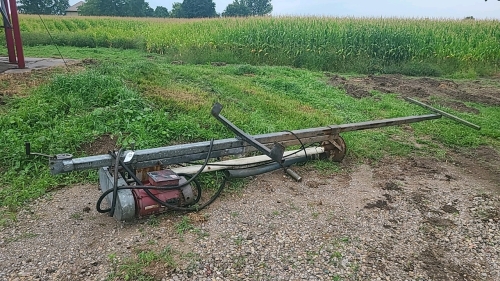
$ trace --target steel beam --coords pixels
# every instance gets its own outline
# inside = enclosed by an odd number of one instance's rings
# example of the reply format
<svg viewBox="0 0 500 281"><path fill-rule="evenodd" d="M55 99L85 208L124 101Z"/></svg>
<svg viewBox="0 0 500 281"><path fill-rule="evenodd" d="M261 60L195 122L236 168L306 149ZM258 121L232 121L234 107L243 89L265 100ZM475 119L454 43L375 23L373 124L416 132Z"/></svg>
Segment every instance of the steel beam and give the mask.
<svg viewBox="0 0 500 281"><path fill-rule="evenodd" d="M13 28L13 31L15 47L16 51L18 68L20 69L24 69L25 67L25 62L23 48L22 40L20 30L18 15L16 0L9 0L10 1L11 19L11 24Z"/></svg>
<svg viewBox="0 0 500 281"><path fill-rule="evenodd" d="M14 45L14 40L10 14L11 14L9 6L9 1L7 0L1 0L5 13L6 18L4 20L4 27L6 42L8 52L9 62L10 63L15 63L17 62L16 57L16 53Z"/></svg>

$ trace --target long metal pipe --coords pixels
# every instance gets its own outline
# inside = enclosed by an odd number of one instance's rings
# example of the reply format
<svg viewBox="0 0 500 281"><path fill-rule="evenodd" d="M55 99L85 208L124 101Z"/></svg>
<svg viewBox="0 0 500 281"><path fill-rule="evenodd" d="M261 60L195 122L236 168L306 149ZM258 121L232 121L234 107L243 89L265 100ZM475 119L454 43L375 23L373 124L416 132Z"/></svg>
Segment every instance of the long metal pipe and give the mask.
<svg viewBox="0 0 500 281"><path fill-rule="evenodd" d="M405 124L441 118L441 114L430 114L428 115L412 116L372 121L313 128L297 130L291 132L281 132L258 135L254 136L255 140L266 145L272 145L276 142L280 142L285 146L295 145L299 144L299 139L304 143L308 143L317 142L335 139L340 133L375 128ZM128 162L132 169L137 169L159 165L169 165L205 159L210 148L210 143L209 141L195 143L185 144L156 148L140 150L135 151L132 160ZM52 174L56 174L89 169L95 169L112 166L112 157L109 155L98 155L73 159L64 159L50 158L49 163ZM240 139L234 138L219 140L214 141L211 156L213 158L224 156L242 154L256 150L254 148Z"/></svg>
<svg viewBox="0 0 500 281"><path fill-rule="evenodd" d="M481 127L468 121L467 121L456 116L443 111L421 102L417 100L407 97L403 98L410 102L418 105L437 113L458 122L475 129L480 131Z"/></svg>

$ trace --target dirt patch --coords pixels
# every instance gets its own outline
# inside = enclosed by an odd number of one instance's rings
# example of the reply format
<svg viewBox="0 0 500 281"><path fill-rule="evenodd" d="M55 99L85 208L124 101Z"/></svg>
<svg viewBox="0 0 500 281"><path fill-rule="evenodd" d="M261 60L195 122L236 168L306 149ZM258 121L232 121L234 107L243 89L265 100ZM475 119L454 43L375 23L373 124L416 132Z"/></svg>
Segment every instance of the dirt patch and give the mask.
<svg viewBox="0 0 500 281"><path fill-rule="evenodd" d="M56 71L46 71L48 70L40 71L34 70L30 72L21 73L5 74L6 73L0 74L0 96L6 96L4 97L15 96L23 96L27 94L30 90L46 82L50 78L53 73L56 73Z"/></svg>
<svg viewBox="0 0 500 281"><path fill-rule="evenodd" d="M449 205L447 204L443 206L442 205L441 210L442 210L447 213L456 214L460 213L459 212L459 210L452 205Z"/></svg>
<svg viewBox="0 0 500 281"><path fill-rule="evenodd" d="M95 155L106 154L110 151L112 151L116 149L116 145L117 137L115 137L109 134L104 135L100 136L97 139L92 142L84 144L79 149L87 155Z"/></svg>
<svg viewBox="0 0 500 281"><path fill-rule="evenodd" d="M2 97L17 96L24 96L28 94L32 89L49 81L51 77L55 74L64 74L62 73L81 71L82 67L76 64L69 64L68 68L62 67L53 67L45 69L34 69L28 72L14 73L0 73L0 106L2 101Z"/></svg>
<svg viewBox="0 0 500 281"><path fill-rule="evenodd" d="M437 227L449 227L454 226L454 224L452 220L443 218L436 217L433 217L426 219L424 222Z"/></svg>
<svg viewBox="0 0 500 281"><path fill-rule="evenodd" d="M179 109L190 110L199 110L205 103L207 99L206 93L200 92L193 92L189 90L179 89L180 88L172 89L155 86L149 86L143 89L144 93L149 96L158 97L172 104L175 108Z"/></svg>
<svg viewBox="0 0 500 281"><path fill-rule="evenodd" d="M357 98L369 97L372 91L377 91L384 94L388 93L399 94L404 97L415 97L425 102L429 102L431 98L438 98L432 101L444 106L449 107L458 111L476 114L480 112L476 109L467 105L463 102L472 102L492 106L496 106L500 105L500 90L498 85L492 85L490 80L481 80L458 82L444 79L424 78L413 78L400 75L385 75L377 76L371 75L364 77L354 77L349 79L336 75L330 78L330 82L333 86L345 89L347 94Z"/></svg>
<svg viewBox="0 0 500 281"><path fill-rule="evenodd" d="M382 189L386 190L395 191L400 191L401 189L401 187L400 187L395 183L391 181L390 181L386 183L385 183L382 188Z"/></svg>
<svg viewBox="0 0 500 281"><path fill-rule="evenodd" d="M388 204L388 202L384 200L378 200L375 202L366 204L364 208L367 209L371 209L375 208L387 210L390 210L391 208Z"/></svg>
<svg viewBox="0 0 500 281"><path fill-rule="evenodd" d="M370 92L364 87L355 83L350 83L351 80L347 80L346 78L336 75L330 79L330 81L333 85L337 86L341 86L345 89L348 94L356 98L360 98L367 97L371 96Z"/></svg>
<svg viewBox="0 0 500 281"><path fill-rule="evenodd" d="M500 273L497 256L500 252L497 220L500 197L496 194L486 192L495 183L464 172L464 167L423 158L408 158L385 158L375 165L348 163L341 163L342 172L332 173L317 172L308 165L294 169L305 178L300 184L278 171L249 179L245 188L238 192L225 192L213 205L199 213L188 214L190 225L182 225L184 214L175 212L130 223L121 223L95 210L94 205L100 193L95 186L79 186L62 188L35 202L19 213L18 220L0 233L0 263L8 265L0 273L0 280L16 278L54 280L69 276L74 280L101 280L142 253L164 249L170 247L176 263L175 269L155 260L141 271L156 280L237 279L242 276L268 276L268 280L289 280L299 276L313 281L315 276L339 276L344 280L375 280L381 278L416 280L498 280ZM448 212L445 206L461 209L459 213ZM455 179L448 181L443 180L445 174L452 175ZM479 162L475 162L474 170L481 167Z"/></svg>
<svg viewBox="0 0 500 281"><path fill-rule="evenodd" d="M470 274L469 270L466 269L471 266L465 265L459 265L451 263L444 261L444 253L443 249L439 248L430 248L420 253L419 259L423 264L423 268L425 269L429 276L431 280L459 280L463 281L470 280L478 280L478 277Z"/></svg>
<svg viewBox="0 0 500 281"><path fill-rule="evenodd" d="M496 192L500 192L500 153L496 150L489 146L481 146L477 148L458 149L458 150L449 152L449 159L457 166L464 167L467 173L472 174L479 178L487 179L497 184L494 190Z"/></svg>
<svg viewBox="0 0 500 281"><path fill-rule="evenodd" d="M446 100L440 102L441 105L455 110L457 111L475 114L479 114L480 112L478 109L471 107L466 106L464 103L458 101L454 101Z"/></svg>
<svg viewBox="0 0 500 281"><path fill-rule="evenodd" d="M76 65L85 66L94 65L98 65L99 63L100 62L96 59L91 58L87 58L82 60Z"/></svg>

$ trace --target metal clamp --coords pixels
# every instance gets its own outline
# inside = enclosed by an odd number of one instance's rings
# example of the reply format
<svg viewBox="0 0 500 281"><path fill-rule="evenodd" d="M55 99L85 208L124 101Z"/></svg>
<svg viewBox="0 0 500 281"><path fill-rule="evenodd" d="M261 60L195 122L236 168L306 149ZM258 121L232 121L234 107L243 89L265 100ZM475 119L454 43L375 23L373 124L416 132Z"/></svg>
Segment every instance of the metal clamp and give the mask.
<svg viewBox="0 0 500 281"><path fill-rule="evenodd" d="M279 163L283 163L284 159L283 158L285 147L279 143L275 142L273 147L274 148L270 149L261 143L257 141L254 137L246 133L233 124L223 116L220 113L223 107L220 103L215 103L211 110L211 114L225 126L232 131L239 137L246 142L251 145L264 154L270 157L274 161Z"/></svg>

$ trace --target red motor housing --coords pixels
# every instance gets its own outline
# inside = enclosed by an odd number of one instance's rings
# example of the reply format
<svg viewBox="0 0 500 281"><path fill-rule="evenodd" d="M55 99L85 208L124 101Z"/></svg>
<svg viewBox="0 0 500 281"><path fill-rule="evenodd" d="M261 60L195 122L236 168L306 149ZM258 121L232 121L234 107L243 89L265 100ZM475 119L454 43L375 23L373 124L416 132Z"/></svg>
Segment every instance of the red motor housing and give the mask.
<svg viewBox="0 0 500 281"><path fill-rule="evenodd" d="M151 193L160 200L168 204L181 207L192 203L195 199L191 185L189 184L178 189L149 189L150 193ZM136 216L141 217L164 212L168 210L168 208L160 204L148 195L144 189L133 189L132 192L135 200L136 210ZM187 181L185 177L179 176L170 170L160 170L162 171L148 172L148 182L143 185L160 186L164 186L167 188L171 188L172 186L181 185Z"/></svg>
<svg viewBox="0 0 500 281"><path fill-rule="evenodd" d="M136 204L136 215L140 217L164 212L168 209L161 205L150 197L143 189L132 189ZM181 192L179 189L171 190L166 190L150 189L149 191L156 197L160 200L167 203L172 205L179 206L181 199Z"/></svg>

